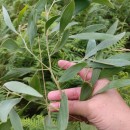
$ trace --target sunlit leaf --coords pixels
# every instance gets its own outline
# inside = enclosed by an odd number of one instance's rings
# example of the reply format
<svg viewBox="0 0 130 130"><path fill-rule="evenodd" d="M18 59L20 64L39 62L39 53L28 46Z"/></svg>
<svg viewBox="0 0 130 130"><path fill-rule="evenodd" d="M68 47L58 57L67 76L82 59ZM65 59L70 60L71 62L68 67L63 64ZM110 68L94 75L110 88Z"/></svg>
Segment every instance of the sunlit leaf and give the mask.
<svg viewBox="0 0 130 130"><path fill-rule="evenodd" d="M14 130L23 130L23 129L20 117L19 116L14 109L12 109L9 114L9 116L12 126Z"/></svg>
<svg viewBox="0 0 130 130"><path fill-rule="evenodd" d="M41 94L31 87L23 83L16 81L12 81L5 83L4 86L11 91L15 92L29 95L37 97L43 97Z"/></svg>
<svg viewBox="0 0 130 130"><path fill-rule="evenodd" d="M115 34L116 30L117 32L118 21L119 23L118 19L108 30L106 33L109 34Z"/></svg>
<svg viewBox="0 0 130 130"><path fill-rule="evenodd" d="M85 63L79 63L75 65L66 70L59 80L59 82L64 82L69 80L73 78L74 78L74 77L79 71L85 67L86 67L87 64Z"/></svg>
<svg viewBox="0 0 130 130"><path fill-rule="evenodd" d="M57 118L58 123L57 128L58 126L58 130L66 130L66 129L68 125L69 116L68 103L68 99L66 95L64 94L66 93L62 93L62 96L60 105L60 109L58 115L58 120Z"/></svg>
<svg viewBox="0 0 130 130"><path fill-rule="evenodd" d="M92 96L93 89L91 85L89 83L85 82L84 82L81 88L80 99L80 101L84 101L88 99Z"/></svg>
<svg viewBox="0 0 130 130"><path fill-rule="evenodd" d="M70 2L66 7L61 17L60 24L60 33L62 33L66 27L70 22L72 18L75 8L75 4L74 0L71 0Z"/></svg>
<svg viewBox="0 0 130 130"><path fill-rule="evenodd" d="M124 53L122 53L114 55L108 58L111 59L122 59L130 61L130 53L128 52Z"/></svg>
<svg viewBox="0 0 130 130"><path fill-rule="evenodd" d="M96 41L94 40L89 40L87 46L85 55L86 54L87 56L88 53L96 47Z"/></svg>
<svg viewBox="0 0 130 130"><path fill-rule="evenodd" d="M96 54L96 52L104 49L110 47L110 46L115 44L121 39L125 36L125 32L120 34L119 34L110 39L107 39L103 41L99 44L91 51L84 57L87 58L88 58Z"/></svg>
<svg viewBox="0 0 130 130"><path fill-rule="evenodd" d="M119 88L124 87L130 85L130 79L117 79L119 80L114 80L109 83L107 84L109 85L107 85L96 93L96 94L101 93L113 88Z"/></svg>
<svg viewBox="0 0 130 130"><path fill-rule="evenodd" d="M2 101L0 104L0 118L2 122L6 122L7 120L8 115L12 108L22 100L19 98L15 98L17 99L11 99Z"/></svg>
<svg viewBox="0 0 130 130"><path fill-rule="evenodd" d="M77 39L84 40L93 40L94 39L95 40L99 40L112 39L114 36L110 34L101 33L97 33L91 32L93 33L82 33L70 36L69 38Z"/></svg>
<svg viewBox="0 0 130 130"><path fill-rule="evenodd" d="M6 24L11 30L17 34L19 33L15 30L15 29L12 23L9 15L5 7L3 5L2 8L3 12L4 20Z"/></svg>
<svg viewBox="0 0 130 130"><path fill-rule="evenodd" d="M88 26L82 31L85 32L95 32L100 30L106 28L106 26L102 24L95 24L93 25Z"/></svg>

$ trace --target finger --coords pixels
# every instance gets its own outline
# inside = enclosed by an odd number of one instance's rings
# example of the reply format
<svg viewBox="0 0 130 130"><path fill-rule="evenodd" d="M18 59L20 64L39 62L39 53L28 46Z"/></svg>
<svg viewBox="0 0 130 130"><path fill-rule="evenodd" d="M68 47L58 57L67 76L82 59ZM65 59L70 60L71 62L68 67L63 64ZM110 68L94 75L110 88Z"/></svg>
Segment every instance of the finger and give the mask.
<svg viewBox="0 0 130 130"><path fill-rule="evenodd" d="M107 79L101 79L99 80L95 83L94 88L93 95L101 89L106 86L109 82L109 80Z"/></svg>
<svg viewBox="0 0 130 130"><path fill-rule="evenodd" d="M92 75L92 69L86 68L83 69L78 73L80 77L84 80L88 80L87 81L91 79ZM59 67L66 70L67 69L74 65L75 65L75 63L64 60L59 60L58 63Z"/></svg>
<svg viewBox="0 0 130 130"><path fill-rule="evenodd" d="M67 95L67 96L69 100L78 100L80 95L81 88L79 87L75 87L77 88L66 89L62 91ZM56 101L61 100L61 94L59 90L55 90L57 91L52 91L48 93L48 99L52 101Z"/></svg>
<svg viewBox="0 0 130 130"><path fill-rule="evenodd" d="M68 107L69 111L69 114L74 115L81 116L86 118L87 110L88 107L87 104L88 106L87 101L81 101L75 100L73 101L68 101L68 105L69 109ZM55 102L50 104L51 107L48 108L51 108L50 111L55 112L59 110L60 106L60 102Z"/></svg>

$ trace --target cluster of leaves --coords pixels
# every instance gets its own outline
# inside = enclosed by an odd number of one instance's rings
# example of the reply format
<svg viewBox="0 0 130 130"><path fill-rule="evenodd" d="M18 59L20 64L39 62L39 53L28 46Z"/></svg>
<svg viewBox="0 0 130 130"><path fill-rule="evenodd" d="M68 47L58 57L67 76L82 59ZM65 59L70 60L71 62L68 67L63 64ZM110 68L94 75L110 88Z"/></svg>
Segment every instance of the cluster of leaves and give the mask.
<svg viewBox="0 0 130 130"><path fill-rule="evenodd" d="M10 121L14 130L22 130L23 128L20 118L16 111L17 110L22 115L32 102L35 104L31 109L35 107L45 116L47 113L46 109L48 104L46 95L48 91L54 90L55 88L61 89L71 85L70 80L75 82L80 81L77 83L82 85L82 90L80 100L86 100L92 96L93 86L98 79L104 77L109 79L112 81L106 87L98 92L99 93L103 92L111 88L118 87L122 87L130 85L129 77L120 79L117 75L123 71L129 72L130 58L129 60L130 53L115 53L115 49L121 50L126 48L124 48L129 36L125 36L125 33L119 33L127 29L127 26L121 26L121 18L115 22L115 16L113 16L112 21L109 20L110 23L114 23L108 30L107 27L100 23L100 20L94 21L93 17L97 18L101 16L104 21L108 21L104 17L104 12L100 15L101 9L107 12L111 10L117 11L119 7L115 5L117 1L112 3L108 0L104 0L103 2L97 0L89 1L87 0L83 1L75 0L65 1L65 7L62 1L48 1L43 0L35 1L26 1L18 0L13 3L15 8L10 8L9 11L20 12L17 14L9 16L8 12L4 6L2 8L5 24L9 27L7 27L1 21L1 26L3 26L0 36L2 50L0 55L10 61L6 61L1 59L0 63L2 66L0 80L1 86L3 86L1 93L6 99L0 103L1 108L0 118L2 122L6 122L9 114ZM44 120L44 129L47 130L63 130L67 129L69 116L67 98L63 92L62 96L61 105L56 123L51 120L50 112ZM90 83L84 82L79 80L77 76L75 81L74 77L83 67L93 68L93 74ZM61 58L71 60L76 60L76 65L67 70L64 74L59 70L56 65L57 60ZM81 124L76 126L81 128L81 130L88 129L86 125ZM86 19L82 18L84 14L89 14L85 17L91 19L84 24ZM11 126L9 122L0 125L1 129L8 124ZM99 11L100 11L99 16L89 15ZM10 7L12 0L4 2ZM25 106L21 112L18 108ZM86 10L81 14L78 13L86 8ZM24 104L22 106L18 104L20 102ZM4 107L9 109L4 111ZM111 55L109 51L113 51ZM17 103L19 107L15 107ZM109 8L106 9L106 4ZM11 29L14 33L12 35ZM66 42L69 44L65 46ZM72 127L71 124L68 129ZM121 29L117 26L120 25ZM64 75L59 79L62 74ZM128 2L126 0L122 2ZM121 9L124 8L124 4ZM127 15L124 17L128 17L128 13ZM104 52L106 56L104 58ZM64 8L62 12L63 5ZM87 43L87 50L86 48Z"/></svg>

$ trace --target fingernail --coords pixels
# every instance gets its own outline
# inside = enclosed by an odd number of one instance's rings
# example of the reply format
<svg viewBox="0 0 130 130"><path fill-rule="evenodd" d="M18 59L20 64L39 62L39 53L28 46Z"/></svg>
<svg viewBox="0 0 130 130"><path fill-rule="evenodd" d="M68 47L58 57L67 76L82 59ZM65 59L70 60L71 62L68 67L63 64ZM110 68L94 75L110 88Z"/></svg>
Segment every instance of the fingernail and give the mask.
<svg viewBox="0 0 130 130"><path fill-rule="evenodd" d="M60 106L60 103L51 103L49 106L49 110L55 112L53 111L58 111Z"/></svg>

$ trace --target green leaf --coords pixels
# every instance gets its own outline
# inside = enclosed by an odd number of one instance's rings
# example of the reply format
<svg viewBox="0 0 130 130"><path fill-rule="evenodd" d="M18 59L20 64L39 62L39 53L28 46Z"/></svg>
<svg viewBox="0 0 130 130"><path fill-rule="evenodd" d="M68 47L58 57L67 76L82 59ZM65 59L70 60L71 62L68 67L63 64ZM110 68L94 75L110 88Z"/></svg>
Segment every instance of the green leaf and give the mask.
<svg viewBox="0 0 130 130"><path fill-rule="evenodd" d="M27 85L17 81L12 81L5 83L4 86L11 91L15 92L29 95L37 97L43 97L41 94L31 87Z"/></svg>
<svg viewBox="0 0 130 130"><path fill-rule="evenodd" d="M37 21L37 15L36 10L32 10L32 11L30 15L27 29L29 38L30 44L33 44L34 43L34 39L37 33L37 23L36 25Z"/></svg>
<svg viewBox="0 0 130 130"><path fill-rule="evenodd" d="M12 109L9 114L9 116L12 126L14 130L23 130L22 124L19 116L14 109Z"/></svg>
<svg viewBox="0 0 130 130"><path fill-rule="evenodd" d="M113 34L114 36L115 32L116 34L117 28L119 21L117 20L108 30L106 33L109 34Z"/></svg>
<svg viewBox="0 0 130 130"><path fill-rule="evenodd" d="M68 39L69 35L69 30L65 30L67 31L64 31L61 41L59 42L58 43L55 48L53 54L57 52L61 49L63 48L63 47L66 43Z"/></svg>
<svg viewBox="0 0 130 130"><path fill-rule="evenodd" d="M130 53L128 52L125 53L117 54L110 57L108 58L111 59L122 59L130 61Z"/></svg>
<svg viewBox="0 0 130 130"><path fill-rule="evenodd" d="M16 68L14 69L13 69L8 72L7 71L7 75L6 73L5 76L0 78L0 80L10 80L11 79L20 77L25 75L34 71L32 68Z"/></svg>
<svg viewBox="0 0 130 130"><path fill-rule="evenodd" d="M64 82L69 80L73 78L74 78L74 77L79 71L85 67L86 67L87 64L85 63L79 63L75 65L66 70L62 76L60 77L59 82Z"/></svg>
<svg viewBox="0 0 130 130"><path fill-rule="evenodd" d="M101 93L113 88L119 88L123 87L128 86L130 85L130 79L117 79L119 80L114 80L109 83L107 84L109 85L107 85L96 93L97 94Z"/></svg>
<svg viewBox="0 0 130 130"><path fill-rule="evenodd" d="M15 99L11 99L2 101L0 104L0 118L2 122L6 122L7 120L8 115L12 108L21 101L21 98L17 98Z"/></svg>
<svg viewBox="0 0 130 130"><path fill-rule="evenodd" d="M92 96L93 89L91 85L89 83L85 82L84 82L81 88L80 99L80 101L84 101L88 99Z"/></svg>
<svg viewBox="0 0 130 130"><path fill-rule="evenodd" d="M110 3L110 0L93 0L93 2L105 5L109 7L114 9L114 6L111 1Z"/></svg>
<svg viewBox="0 0 130 130"><path fill-rule="evenodd" d="M97 40L101 40L110 39L114 38L114 36L110 34L101 33L97 33L91 32L93 33L82 33L70 36L69 38L77 39L84 40L94 40L92 39Z"/></svg>
<svg viewBox="0 0 130 130"><path fill-rule="evenodd" d="M101 71L101 69L93 69L92 77L90 82L92 86L93 88L96 82L99 78Z"/></svg>
<svg viewBox="0 0 130 130"><path fill-rule="evenodd" d="M61 17L60 24L60 34L64 31L66 27L70 22L72 18L75 8L75 4L74 0L71 0L71 1L66 7Z"/></svg>
<svg viewBox="0 0 130 130"><path fill-rule="evenodd" d="M78 22L72 22L68 24L66 28L67 29L73 26L78 24ZM60 27L60 24L56 25L58 26L55 26L51 32L52 33L58 31Z"/></svg>
<svg viewBox="0 0 130 130"><path fill-rule="evenodd" d="M60 105L60 109L58 115L58 120L57 118L58 124L58 130L66 130L66 129L68 125L69 116L68 103L68 99L66 95L64 94L66 93L62 93L62 96Z"/></svg>
<svg viewBox="0 0 130 130"><path fill-rule="evenodd" d="M78 13L86 8L90 5L90 1L88 0L82 0L84 1L79 0L75 0L75 14L79 14Z"/></svg>
<svg viewBox="0 0 130 130"><path fill-rule="evenodd" d="M18 26L22 20L22 19L24 16L26 12L29 7L29 5L25 5L23 9L19 12L17 23Z"/></svg>
<svg viewBox="0 0 130 130"><path fill-rule="evenodd" d="M113 80L114 77L113 76L117 75L119 72L123 70L123 68L117 68L113 67L115 68L110 68L104 69L101 71L99 79L100 78L101 79L102 78L106 78L110 80Z"/></svg>
<svg viewBox="0 0 130 130"><path fill-rule="evenodd" d="M55 16L51 18L46 22L45 27L45 34L46 32L49 28L59 17L59 15L58 15L56 16Z"/></svg>
<svg viewBox="0 0 130 130"><path fill-rule="evenodd" d="M97 62L88 60L87 65L88 67L96 69L95 68L101 69L108 68L113 68L113 66L112 65L104 64Z"/></svg>
<svg viewBox="0 0 130 130"><path fill-rule="evenodd" d="M15 52L19 49L19 47L16 42L12 39L8 38L10 39L8 39L2 43L2 47L6 48L7 50L14 53Z"/></svg>
<svg viewBox="0 0 130 130"><path fill-rule="evenodd" d="M29 38L30 44L33 44L34 43L34 39L37 33L37 22L41 15L42 11L43 11L46 4L46 0L39 0L36 4L35 8L33 8L30 14L28 24L28 28L27 29Z"/></svg>
<svg viewBox="0 0 130 130"><path fill-rule="evenodd" d="M120 34L119 34L110 39L107 39L103 41L99 44L91 51L84 57L87 58L88 58L96 54L96 52L104 49L110 47L110 46L115 44L121 39L125 36L125 32Z"/></svg>
<svg viewBox="0 0 130 130"><path fill-rule="evenodd" d="M130 61L122 59L103 59L101 60L95 60L93 61L99 63L103 64L117 67L130 66Z"/></svg>
<svg viewBox="0 0 130 130"><path fill-rule="evenodd" d="M95 24L93 25L88 26L82 31L85 32L95 32L100 30L106 28L106 26L102 24Z"/></svg>
<svg viewBox="0 0 130 130"><path fill-rule="evenodd" d="M40 93L42 93L42 88L39 77L35 74L32 78L30 82L30 86L32 87Z"/></svg>
<svg viewBox="0 0 130 130"><path fill-rule="evenodd" d="M96 47L96 41L94 40L89 40L87 46L85 55L86 55L92 50Z"/></svg>
<svg viewBox="0 0 130 130"><path fill-rule="evenodd" d="M58 130L58 128L57 127L53 125L52 120L50 116L46 116L44 120L44 129L47 130Z"/></svg>
<svg viewBox="0 0 130 130"><path fill-rule="evenodd" d="M3 5L2 8L3 12L4 20L6 24L11 30L17 34L19 33L15 30L15 29L12 23L9 15L5 7Z"/></svg>

